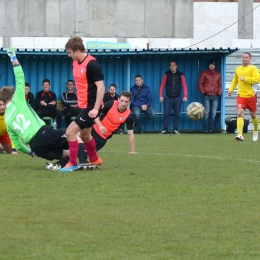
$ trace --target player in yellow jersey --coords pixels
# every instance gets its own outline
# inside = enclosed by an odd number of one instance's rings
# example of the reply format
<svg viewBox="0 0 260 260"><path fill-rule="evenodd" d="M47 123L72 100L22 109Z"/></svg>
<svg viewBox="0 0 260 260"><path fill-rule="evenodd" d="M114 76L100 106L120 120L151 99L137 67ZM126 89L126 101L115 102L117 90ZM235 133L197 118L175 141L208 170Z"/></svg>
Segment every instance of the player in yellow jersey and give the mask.
<svg viewBox="0 0 260 260"><path fill-rule="evenodd" d="M0 101L0 150L4 150L6 153L11 154L17 154L16 150L13 144L10 139L9 135L7 131L7 128L4 121L5 114L5 110L6 106L3 101Z"/></svg>
<svg viewBox="0 0 260 260"><path fill-rule="evenodd" d="M233 78L232 83L230 87L228 93L229 97L234 90L238 84L237 103L236 107L237 109L237 129L238 133L235 139L239 141L243 141L244 139L243 134L242 136L244 124L244 113L245 109L249 109L252 120L253 126L253 141L258 141L258 121L259 123L258 117L256 113L257 109L257 96L256 91L255 84L259 83L260 79L258 68L250 63L251 61L251 53L245 52L242 56L242 65L236 68L234 77Z"/></svg>

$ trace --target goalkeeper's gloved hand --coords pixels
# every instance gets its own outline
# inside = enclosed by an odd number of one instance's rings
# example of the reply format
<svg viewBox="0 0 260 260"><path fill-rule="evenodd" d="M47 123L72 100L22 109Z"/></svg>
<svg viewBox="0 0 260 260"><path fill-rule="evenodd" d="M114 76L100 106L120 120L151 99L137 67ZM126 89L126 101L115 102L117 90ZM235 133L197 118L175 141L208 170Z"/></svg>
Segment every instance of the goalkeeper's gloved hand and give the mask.
<svg viewBox="0 0 260 260"><path fill-rule="evenodd" d="M12 154L18 154L16 148L12 148Z"/></svg>
<svg viewBox="0 0 260 260"><path fill-rule="evenodd" d="M35 153L31 150L30 149L29 154L33 159L36 159L37 157Z"/></svg>
<svg viewBox="0 0 260 260"><path fill-rule="evenodd" d="M7 52L7 53L10 58L12 62L16 60L17 60L17 59L14 47L12 47L8 49Z"/></svg>

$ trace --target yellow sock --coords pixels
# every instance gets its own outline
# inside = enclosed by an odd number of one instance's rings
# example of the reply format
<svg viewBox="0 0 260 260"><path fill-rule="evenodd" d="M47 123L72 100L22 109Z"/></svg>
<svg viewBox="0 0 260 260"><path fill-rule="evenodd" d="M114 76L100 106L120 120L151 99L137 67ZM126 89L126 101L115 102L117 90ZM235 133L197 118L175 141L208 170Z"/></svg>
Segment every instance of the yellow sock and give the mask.
<svg viewBox="0 0 260 260"><path fill-rule="evenodd" d="M256 132L258 132L258 122L259 124L258 116L254 117L256 118L252 118L252 121L254 129L253 131Z"/></svg>
<svg viewBox="0 0 260 260"><path fill-rule="evenodd" d="M239 135L243 135L244 120L245 119L241 117L237 117L237 131Z"/></svg>

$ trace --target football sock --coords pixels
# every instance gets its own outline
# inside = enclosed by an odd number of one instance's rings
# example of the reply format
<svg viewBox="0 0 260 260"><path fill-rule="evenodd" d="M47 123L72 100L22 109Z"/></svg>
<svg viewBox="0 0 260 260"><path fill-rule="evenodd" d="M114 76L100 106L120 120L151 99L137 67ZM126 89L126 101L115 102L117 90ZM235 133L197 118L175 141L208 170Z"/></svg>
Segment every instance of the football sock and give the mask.
<svg viewBox="0 0 260 260"><path fill-rule="evenodd" d="M96 144L94 138L92 138L89 142L85 143L84 144L87 151L87 153L89 157L90 162L96 161L98 158L98 156L96 150Z"/></svg>
<svg viewBox="0 0 260 260"><path fill-rule="evenodd" d="M252 121L254 129L253 131L256 132L258 132L258 122L259 124L258 116L254 117L256 118L252 118Z"/></svg>
<svg viewBox="0 0 260 260"><path fill-rule="evenodd" d="M84 143L80 143L79 146L78 155L79 163L86 163L87 159L87 155Z"/></svg>
<svg viewBox="0 0 260 260"><path fill-rule="evenodd" d="M242 117L237 117L237 130L239 135L243 135L244 120L244 118Z"/></svg>
<svg viewBox="0 0 260 260"><path fill-rule="evenodd" d="M54 164L58 164L61 165L61 168L65 167L65 166L69 161L69 157L67 156L65 157L64 157L60 159L56 162L54 162Z"/></svg>
<svg viewBox="0 0 260 260"><path fill-rule="evenodd" d="M69 146L70 158L70 163L71 163L75 166L77 165L77 161L78 147L78 142L76 139L75 141L69 142L68 141Z"/></svg>

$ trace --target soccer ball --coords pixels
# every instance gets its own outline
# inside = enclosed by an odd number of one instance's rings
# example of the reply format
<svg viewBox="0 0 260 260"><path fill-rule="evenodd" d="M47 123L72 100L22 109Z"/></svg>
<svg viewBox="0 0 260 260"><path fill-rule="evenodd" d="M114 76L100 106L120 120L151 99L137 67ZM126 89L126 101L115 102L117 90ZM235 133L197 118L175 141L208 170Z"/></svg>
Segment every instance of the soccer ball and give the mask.
<svg viewBox="0 0 260 260"><path fill-rule="evenodd" d="M204 117L205 111L204 106L198 102L194 102L190 104L189 104L186 111L188 117L192 120L196 121L202 119Z"/></svg>

